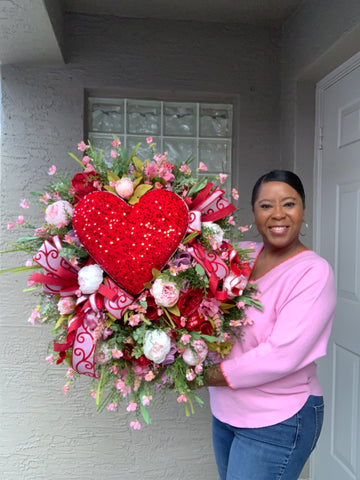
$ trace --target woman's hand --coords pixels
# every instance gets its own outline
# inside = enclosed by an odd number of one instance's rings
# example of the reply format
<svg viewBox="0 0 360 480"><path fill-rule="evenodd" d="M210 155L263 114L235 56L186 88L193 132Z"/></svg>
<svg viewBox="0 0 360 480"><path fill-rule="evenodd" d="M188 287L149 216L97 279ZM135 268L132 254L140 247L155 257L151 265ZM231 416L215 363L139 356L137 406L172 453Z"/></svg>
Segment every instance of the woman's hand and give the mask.
<svg viewBox="0 0 360 480"><path fill-rule="evenodd" d="M220 365L221 364L217 364L211 366L206 369L204 376L205 385L208 386L229 386L221 370Z"/></svg>

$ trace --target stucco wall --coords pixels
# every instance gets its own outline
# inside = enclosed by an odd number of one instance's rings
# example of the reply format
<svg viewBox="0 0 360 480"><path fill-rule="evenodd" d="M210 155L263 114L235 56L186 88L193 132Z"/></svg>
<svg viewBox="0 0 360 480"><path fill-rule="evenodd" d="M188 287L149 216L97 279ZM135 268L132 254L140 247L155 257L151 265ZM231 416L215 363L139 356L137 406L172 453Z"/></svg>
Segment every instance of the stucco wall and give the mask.
<svg viewBox="0 0 360 480"><path fill-rule="evenodd" d="M262 28L225 26L178 22L119 21L111 18L102 18L73 16L69 20L66 35L68 63L64 66L7 66L2 68L1 225L15 220L20 213L38 225L42 220L39 209L33 208L25 212L18 207L22 198L29 199L29 191L42 189L48 181L47 170L53 164L71 174L77 170L67 152L76 150L77 144L83 137L84 88L116 88L137 90L173 91L177 94L202 91L237 95L239 108L236 115L235 134L237 149L234 184L240 190L242 203L248 204L251 185L258 175L275 166L279 166L279 79L277 39L273 32ZM84 377L68 397L63 394L65 367L50 366L44 361L51 335L45 327L31 327L26 320L35 304L35 298L21 292L26 285L26 276L0 276L2 292L0 300L1 321L0 328L2 344L0 360L1 412L0 458L1 478L5 480L73 479L120 480L180 478L184 480L217 478L211 443L211 420L206 389L199 393L206 403L202 409L196 407L196 415L189 420L172 396L152 411L153 425L138 432L130 431L126 412L96 414L93 398L86 397L91 380ZM0 259L2 268L16 265L27 257L2 255ZM1 230L2 248L13 238L13 233Z"/></svg>

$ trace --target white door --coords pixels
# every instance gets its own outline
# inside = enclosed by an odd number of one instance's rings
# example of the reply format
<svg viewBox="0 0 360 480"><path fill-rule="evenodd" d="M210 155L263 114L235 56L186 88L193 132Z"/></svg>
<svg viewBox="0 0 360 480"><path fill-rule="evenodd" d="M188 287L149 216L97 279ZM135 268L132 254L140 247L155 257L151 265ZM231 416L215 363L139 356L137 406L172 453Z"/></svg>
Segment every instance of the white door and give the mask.
<svg viewBox="0 0 360 480"><path fill-rule="evenodd" d="M315 167L315 219L315 250L329 261L334 268L337 285L338 299L337 313L327 356L318 362L320 379L324 389L325 403L325 421L321 437L311 461L311 478L315 480L360 480L360 53L352 58L317 84L317 126L319 139Z"/></svg>

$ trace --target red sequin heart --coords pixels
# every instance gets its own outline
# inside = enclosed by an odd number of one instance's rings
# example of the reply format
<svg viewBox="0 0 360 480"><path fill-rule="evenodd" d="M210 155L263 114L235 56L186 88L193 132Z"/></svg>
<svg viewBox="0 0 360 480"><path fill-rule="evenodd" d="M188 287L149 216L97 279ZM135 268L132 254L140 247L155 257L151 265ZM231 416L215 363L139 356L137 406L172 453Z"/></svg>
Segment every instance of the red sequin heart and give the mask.
<svg viewBox="0 0 360 480"><path fill-rule="evenodd" d="M184 201L174 193L166 190L151 190L140 198L139 202L133 206L129 204L116 195L105 191L93 192L82 198L75 208L73 216L73 226L83 246L106 273L127 292L133 295L140 293L144 288L144 284L152 279L152 269L161 270L177 249L187 230L189 221L188 209Z"/></svg>

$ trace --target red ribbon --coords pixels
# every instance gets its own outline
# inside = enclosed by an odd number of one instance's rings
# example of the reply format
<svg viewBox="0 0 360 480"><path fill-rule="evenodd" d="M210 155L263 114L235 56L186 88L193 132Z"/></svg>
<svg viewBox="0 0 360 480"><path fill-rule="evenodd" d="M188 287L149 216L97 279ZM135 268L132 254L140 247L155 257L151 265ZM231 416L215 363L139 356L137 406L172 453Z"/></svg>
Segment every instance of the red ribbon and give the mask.
<svg viewBox="0 0 360 480"><path fill-rule="evenodd" d="M196 231L201 232L201 222L214 222L232 213L236 208L232 203L227 200L224 196L225 191L216 186L213 190L213 184L208 181L206 185L191 202L188 196L185 200L189 208L189 224L188 231L191 232Z"/></svg>
<svg viewBox="0 0 360 480"><path fill-rule="evenodd" d="M44 268L46 273L42 274L37 272L31 275L29 280L38 283L43 283L43 292L50 294L59 294L62 296L70 296L75 294L79 287L78 284L78 273L79 267L71 264L69 260L59 255L62 248L61 242L58 236L54 236L53 239L54 244L47 240L43 244L33 258L34 261Z"/></svg>

